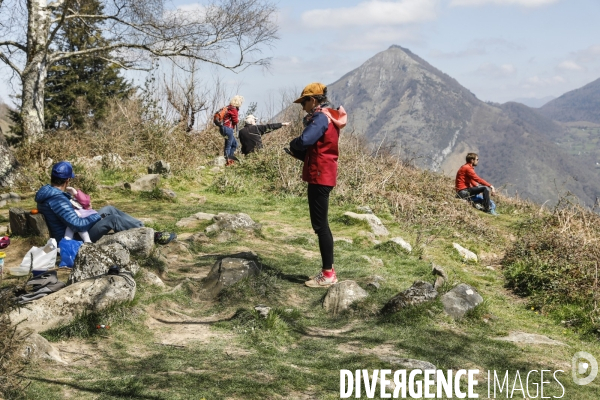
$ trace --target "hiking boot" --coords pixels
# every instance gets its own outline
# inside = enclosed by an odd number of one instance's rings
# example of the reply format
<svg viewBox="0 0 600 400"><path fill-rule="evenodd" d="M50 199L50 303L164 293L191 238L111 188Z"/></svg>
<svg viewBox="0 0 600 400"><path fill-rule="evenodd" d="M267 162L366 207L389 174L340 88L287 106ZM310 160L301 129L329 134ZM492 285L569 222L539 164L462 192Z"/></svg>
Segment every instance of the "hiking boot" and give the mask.
<svg viewBox="0 0 600 400"><path fill-rule="evenodd" d="M331 277L326 277L322 270L318 275L304 283L308 287L318 288L319 287L326 288L338 282L338 280L335 272L333 269Z"/></svg>
<svg viewBox="0 0 600 400"><path fill-rule="evenodd" d="M164 232L155 232L154 237L154 242L157 244L165 245L169 243L173 240L177 238L177 234L176 233Z"/></svg>
<svg viewBox="0 0 600 400"><path fill-rule="evenodd" d="M496 216L500 215L493 209L491 209L489 210L485 212L491 215Z"/></svg>
<svg viewBox="0 0 600 400"><path fill-rule="evenodd" d="M226 163L226 166L230 166L235 164L235 160L232 159L228 159Z"/></svg>

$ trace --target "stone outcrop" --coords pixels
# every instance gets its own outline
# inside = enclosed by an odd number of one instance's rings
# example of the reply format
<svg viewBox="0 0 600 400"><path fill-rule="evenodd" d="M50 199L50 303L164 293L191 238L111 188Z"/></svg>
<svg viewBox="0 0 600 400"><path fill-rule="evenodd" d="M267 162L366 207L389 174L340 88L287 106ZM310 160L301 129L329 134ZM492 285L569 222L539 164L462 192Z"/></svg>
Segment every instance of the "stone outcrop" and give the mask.
<svg viewBox="0 0 600 400"><path fill-rule="evenodd" d="M436 278L436 280L434 284L434 288L437 290L442 287L444 283L448 280L448 277L442 267L436 264L432 264L432 273Z"/></svg>
<svg viewBox="0 0 600 400"><path fill-rule="evenodd" d="M453 246L457 251L464 261L469 262L477 262L478 258L476 254L469 250L456 243L453 243Z"/></svg>
<svg viewBox="0 0 600 400"><path fill-rule="evenodd" d="M401 248L407 253L411 253L412 251L412 246L406 241L403 238L399 237L394 237L389 240L388 243L392 243L399 246Z"/></svg>
<svg viewBox="0 0 600 400"><path fill-rule="evenodd" d="M483 302L483 299L476 290L467 284L461 283L442 296L441 300L444 306L444 311L455 319L459 319L465 316L466 313Z"/></svg>
<svg viewBox="0 0 600 400"><path fill-rule="evenodd" d="M224 258L216 262L207 276L204 280L204 288L209 291L212 295L216 295L224 288L232 285L245 278L258 275L260 272L256 255L252 253L241 253L233 256Z"/></svg>
<svg viewBox="0 0 600 400"><path fill-rule="evenodd" d="M347 212L343 214L352 219L358 220L362 220L367 221L373 233L377 236L385 236L389 235L389 231L387 229L376 215L372 214L359 214L351 212Z"/></svg>
<svg viewBox="0 0 600 400"><path fill-rule="evenodd" d="M187 217L183 218L176 223L176 227L188 228L192 228L197 226L203 221L209 221L214 219L215 215L216 214L212 214L200 212Z"/></svg>
<svg viewBox="0 0 600 400"><path fill-rule="evenodd" d="M250 230L259 229L261 224L257 224L246 214L242 213L234 214L220 213L212 219L216 222L208 227L204 230L208 234L213 233L217 233L224 230L229 231L234 231L239 229Z"/></svg>
<svg viewBox="0 0 600 400"><path fill-rule="evenodd" d="M28 335L24 342L22 354L23 357L33 361L40 359L49 360L62 364L67 364L62 358L58 349L53 346L49 341L37 333L33 333Z"/></svg>
<svg viewBox="0 0 600 400"><path fill-rule="evenodd" d="M149 175L150 174L158 174L165 178L167 178L171 173L171 168L170 163L168 163L162 160L159 160L149 166L147 170Z"/></svg>
<svg viewBox="0 0 600 400"><path fill-rule="evenodd" d="M411 287L395 296L386 303L382 310L383 313L394 313L406 307L423 303L434 299L437 297L438 293L430 283L422 281L415 281Z"/></svg>
<svg viewBox="0 0 600 400"><path fill-rule="evenodd" d="M330 286L323 300L323 307L328 311L336 315L343 311L348 309L351 304L368 296L368 293L358 285L355 281L347 280Z"/></svg>
<svg viewBox="0 0 600 400"><path fill-rule="evenodd" d="M114 234L104 236L95 243L98 244L105 245L113 243L119 243L129 251L133 255L141 257L148 257L151 253L154 246L154 229L147 227L141 227L119 232Z"/></svg>
<svg viewBox="0 0 600 400"><path fill-rule="evenodd" d="M69 284L91 278L106 274L112 265L118 265L122 271L128 271L134 274L139 270L139 266L130 259L130 252L122 245L116 242L109 244L87 243L82 245L79 249L71 274L68 281Z"/></svg>
<svg viewBox="0 0 600 400"><path fill-rule="evenodd" d="M125 183L124 187L132 191L151 191L155 189L159 185L160 181L160 174L149 174L141 177L132 183Z"/></svg>
<svg viewBox="0 0 600 400"><path fill-rule="evenodd" d="M75 283L47 296L26 305L17 310L12 311L9 315L12 325L21 322L20 329L30 329L35 332L51 329L68 323L83 312L90 311L98 311L106 308L114 304L133 300L136 290L136 283L130 275L125 273L120 275L105 275Z"/></svg>

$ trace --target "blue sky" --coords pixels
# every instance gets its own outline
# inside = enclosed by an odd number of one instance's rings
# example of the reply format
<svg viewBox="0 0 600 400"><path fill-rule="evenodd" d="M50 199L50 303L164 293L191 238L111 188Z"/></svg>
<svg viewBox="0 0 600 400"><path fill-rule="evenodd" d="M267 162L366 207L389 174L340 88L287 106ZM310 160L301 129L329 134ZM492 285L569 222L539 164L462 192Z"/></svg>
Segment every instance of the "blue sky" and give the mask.
<svg viewBox="0 0 600 400"><path fill-rule="evenodd" d="M237 75L226 74L228 81L239 85L239 91L250 101L258 101L260 106L269 95L275 95L283 88L300 88L312 81L332 83L377 53L395 44L408 48L437 68L453 77L484 101L504 102L519 98L557 96L600 78L600 0L478 0L320 1L279 1L280 40L266 54L274 58L270 70L251 69Z"/></svg>
<svg viewBox="0 0 600 400"><path fill-rule="evenodd" d="M267 103L277 101L282 90L297 92L306 84L315 81L332 83L377 53L395 44L408 48L437 68L453 77L483 100L501 102L525 97L540 98L559 95L600 78L600 0L344 0L325 1L305 0L301 1L278 1L279 11L276 17L280 26L279 39L271 49L265 49L264 55L272 58L271 69L252 68L237 74L222 71L218 72L230 89L244 95L246 103L257 102L262 113L266 113ZM175 7L196 7L198 1L174 0ZM5 81L0 83L1 97L8 101L9 87ZM207 68L204 81L208 83L216 72Z"/></svg>

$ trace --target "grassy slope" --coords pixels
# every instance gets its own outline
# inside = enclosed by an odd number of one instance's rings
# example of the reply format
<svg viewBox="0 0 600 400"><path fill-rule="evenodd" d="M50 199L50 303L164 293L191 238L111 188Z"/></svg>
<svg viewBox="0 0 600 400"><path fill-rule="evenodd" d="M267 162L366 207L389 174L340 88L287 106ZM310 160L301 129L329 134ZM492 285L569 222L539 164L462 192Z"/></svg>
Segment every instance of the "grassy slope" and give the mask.
<svg viewBox="0 0 600 400"><path fill-rule="evenodd" d="M565 370L561 380L568 399L597 399L600 392L599 381L581 388L570 380L570 359L576 351L586 351L600 356L600 344L596 341L586 341L548 318L527 309L525 302L504 289L500 267L486 268L503 250L504 242L481 244L458 233L438 235L427 245L421 259L376 246L360 232L367 230L363 224L349 225L342 216L345 211L355 211L354 204L333 202L330 213L331 227L335 237L353 238L354 244L338 242L335 249L336 269L341 279L354 279L364 288L372 275L380 275L386 279L381 288L347 313L336 317L327 314L319 304L325 291L305 288L301 283L303 277L316 273L319 267L318 249L310 227L306 199L291 196L282 198L247 187L244 194L219 194L209 188L215 177L206 169L195 178L186 179L173 178L163 183L179 194L175 203L132 196L120 191L102 191L94 195L95 208L110 203L136 215L153 218L156 229L174 229L176 220L197 212L244 212L263 225L261 233L238 233L235 239L221 244L213 238L208 243L192 245L190 260L172 264L166 282L171 288L182 282L181 290L166 294L140 283L134 303L111 311L103 317L113 325L110 331L94 332L81 338L58 338L62 333L46 335L58 341L59 346L74 353L68 366L45 363L30 366L24 375L32 382L27 391L28 398L60 399L65 398L221 399L309 398L330 399L339 398L339 369L395 368L390 364L379 360L378 355L392 355L429 361L442 369L465 369L525 371L536 369ZM376 313L387 300L419 279L431 281L430 261L443 265L453 283L465 282L475 286L486 300L478 312L463 321L455 322L444 314L440 303L436 302L385 318ZM218 302L201 297L197 278L205 275L217 256L243 250L254 250L270 271L256 282L242 282ZM147 324L148 316L180 319L179 312L204 323L189 323L190 329L202 326L208 339L187 342L179 347L160 344L174 325L164 324L157 328ZM569 346L517 345L491 339L516 330L544 334ZM493 227L505 237L512 235L523 217L499 206L500 218L481 216L482 224ZM487 252L489 261L478 264L463 264L451 249L454 240L480 253ZM385 214L380 215L393 236L401 236L415 244L416 232ZM248 310L260 303L281 308L277 317L264 321ZM383 266L371 265L362 255L382 259ZM560 388L554 385L545 395L560 396ZM180 230L180 234L201 231L207 224L194 229ZM192 195L204 195L207 200L201 205ZM485 382L480 382L480 396L485 399ZM120 178L116 175L103 177L111 181ZM31 199L23 207L34 206Z"/></svg>

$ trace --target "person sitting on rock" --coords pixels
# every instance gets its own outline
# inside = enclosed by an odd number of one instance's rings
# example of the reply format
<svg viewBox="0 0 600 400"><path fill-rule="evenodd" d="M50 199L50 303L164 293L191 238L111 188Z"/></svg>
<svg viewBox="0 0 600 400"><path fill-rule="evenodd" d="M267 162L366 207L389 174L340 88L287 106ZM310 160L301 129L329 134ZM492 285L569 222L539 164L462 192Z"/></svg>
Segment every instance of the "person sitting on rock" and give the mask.
<svg viewBox="0 0 600 400"><path fill-rule="evenodd" d="M66 161L60 161L53 166L51 174L51 183L43 186L36 192L35 199L38 210L44 217L52 237L58 241L65 237L66 229L70 228L73 232L88 232L91 242L95 242L111 231L118 232L136 228L143 227L143 223L113 206L105 206L95 213L82 218L77 215L71 202L71 195L65 192L71 181L75 176L71 164ZM155 243L166 244L176 237L175 233L161 232L155 232Z"/></svg>
<svg viewBox="0 0 600 400"><path fill-rule="evenodd" d="M252 115L248 115L245 119L245 126L239 132L239 139L241 143L241 150L242 154L246 155L255 151L263 147L262 140L262 135L289 125L289 122L277 123L262 125L256 125L256 118Z"/></svg>
<svg viewBox="0 0 600 400"><path fill-rule="evenodd" d="M477 153L468 153L466 157L466 163L457 171L455 182L455 189L459 198L466 199L471 199L479 194L483 194L483 211L496 216L495 210L491 207L491 195L495 195L495 190L492 185L478 176L473 168L478 165L479 159Z"/></svg>

